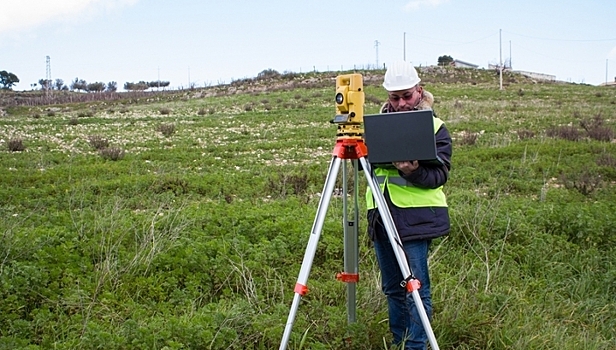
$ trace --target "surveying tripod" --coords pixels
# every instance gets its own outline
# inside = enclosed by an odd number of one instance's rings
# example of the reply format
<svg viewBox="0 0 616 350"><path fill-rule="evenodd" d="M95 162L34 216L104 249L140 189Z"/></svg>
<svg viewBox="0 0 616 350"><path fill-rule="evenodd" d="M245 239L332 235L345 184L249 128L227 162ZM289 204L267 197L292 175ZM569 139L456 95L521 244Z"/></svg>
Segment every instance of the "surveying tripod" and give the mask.
<svg viewBox="0 0 616 350"><path fill-rule="evenodd" d="M286 350L301 298L308 293L307 282L314 258L328 208L340 168L343 163L343 188L342 186L344 233L344 272L338 274L337 279L347 284L347 314L349 323L356 322L356 285L359 280L358 269L358 202L357 197L358 163L362 168L374 198L403 277L399 284L411 294L418 311L432 349L439 350L430 322L418 291L420 284L411 271L396 228L382 192L367 160L368 151L362 137L363 133L362 127L364 98L362 78L360 74L349 74L336 77L336 107L338 113L332 122L338 124L337 138L329 168L306 250L294 290L294 297L288 317L279 350ZM348 203L347 164L346 160L352 161L354 178L353 201L354 205L353 220L348 221Z"/></svg>

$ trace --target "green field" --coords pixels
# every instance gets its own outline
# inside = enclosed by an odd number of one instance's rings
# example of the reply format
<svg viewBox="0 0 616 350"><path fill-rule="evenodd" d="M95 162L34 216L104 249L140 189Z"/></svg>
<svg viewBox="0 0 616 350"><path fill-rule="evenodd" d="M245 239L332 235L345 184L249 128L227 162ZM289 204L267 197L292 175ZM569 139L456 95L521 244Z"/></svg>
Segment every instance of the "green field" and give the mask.
<svg viewBox="0 0 616 350"><path fill-rule="evenodd" d="M115 99L42 105L33 102L35 93L0 92L5 114L0 119L0 349L278 349L334 145L336 128L330 121L334 114L335 73L308 73L249 79L205 89L152 93ZM616 349L616 88L536 81L506 73L503 91L493 71L425 68L420 71L426 89L436 96L435 112L446 122L454 140L453 168L446 188L453 227L450 236L433 242L430 260L434 310L433 329L441 349ZM334 278L343 269L342 198L333 196L308 283L310 291L301 301L288 349L388 349L389 337L385 296L380 291L378 266L365 231L364 209L360 216L360 282L358 286L358 323L347 325L345 285ZM387 94L380 85L384 71L363 71L368 113L376 113ZM362 203L366 181L359 179L359 198Z"/></svg>

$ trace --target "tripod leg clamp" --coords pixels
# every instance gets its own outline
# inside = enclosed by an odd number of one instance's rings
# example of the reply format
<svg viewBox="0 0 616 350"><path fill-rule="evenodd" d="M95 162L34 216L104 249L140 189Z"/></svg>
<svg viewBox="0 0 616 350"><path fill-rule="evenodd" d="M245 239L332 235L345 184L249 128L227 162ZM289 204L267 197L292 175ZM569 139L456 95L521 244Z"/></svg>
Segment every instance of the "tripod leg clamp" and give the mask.
<svg viewBox="0 0 616 350"><path fill-rule="evenodd" d="M294 292L302 296L306 295L308 292L308 287L299 283L296 283L294 290Z"/></svg>
<svg viewBox="0 0 616 350"><path fill-rule="evenodd" d="M420 289L421 285L420 281L412 277L409 277L409 279L405 280L400 283L401 287L405 288L408 292L412 292Z"/></svg>
<svg viewBox="0 0 616 350"><path fill-rule="evenodd" d="M359 274L353 273L339 272L341 273L337 273L336 278L339 281L346 283L355 283L359 282Z"/></svg>

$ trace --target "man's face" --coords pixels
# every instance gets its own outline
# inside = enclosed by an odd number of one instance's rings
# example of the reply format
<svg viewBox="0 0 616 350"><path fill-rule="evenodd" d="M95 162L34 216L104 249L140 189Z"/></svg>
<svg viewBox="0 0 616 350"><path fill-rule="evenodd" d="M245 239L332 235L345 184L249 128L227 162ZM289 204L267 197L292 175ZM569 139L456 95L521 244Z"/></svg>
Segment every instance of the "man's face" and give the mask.
<svg viewBox="0 0 616 350"><path fill-rule="evenodd" d="M414 87L409 89L396 91L390 91L388 97L389 101L395 112L404 111L410 111L414 109L418 104L421 98L423 88L419 86Z"/></svg>

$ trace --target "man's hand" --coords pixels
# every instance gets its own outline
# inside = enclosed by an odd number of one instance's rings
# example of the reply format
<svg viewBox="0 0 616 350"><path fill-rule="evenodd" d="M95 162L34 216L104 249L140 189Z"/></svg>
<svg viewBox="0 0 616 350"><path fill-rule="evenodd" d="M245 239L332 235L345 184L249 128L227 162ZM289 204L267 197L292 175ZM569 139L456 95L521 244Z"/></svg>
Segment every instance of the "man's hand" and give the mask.
<svg viewBox="0 0 616 350"><path fill-rule="evenodd" d="M418 161L416 160L414 161L405 161L393 162L393 165L400 171L404 174L407 175L411 173L416 170L419 166Z"/></svg>

